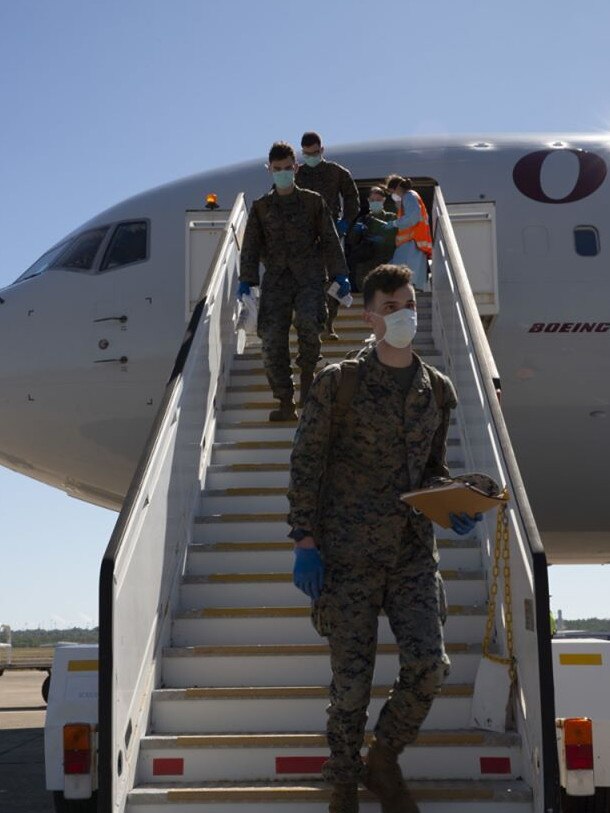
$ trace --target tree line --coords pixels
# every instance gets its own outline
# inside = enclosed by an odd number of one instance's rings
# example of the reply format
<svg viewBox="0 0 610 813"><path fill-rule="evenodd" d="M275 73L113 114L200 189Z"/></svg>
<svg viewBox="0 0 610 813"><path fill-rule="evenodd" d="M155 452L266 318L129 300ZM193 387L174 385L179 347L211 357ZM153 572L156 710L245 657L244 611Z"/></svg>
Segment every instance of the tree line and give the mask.
<svg viewBox="0 0 610 813"><path fill-rule="evenodd" d="M12 630L12 644L14 648L29 647L38 647L48 645L54 645L60 642L67 642L87 644L92 643L97 643L99 631L98 627L88 629L76 627L66 629L60 629L46 630L44 629Z"/></svg>

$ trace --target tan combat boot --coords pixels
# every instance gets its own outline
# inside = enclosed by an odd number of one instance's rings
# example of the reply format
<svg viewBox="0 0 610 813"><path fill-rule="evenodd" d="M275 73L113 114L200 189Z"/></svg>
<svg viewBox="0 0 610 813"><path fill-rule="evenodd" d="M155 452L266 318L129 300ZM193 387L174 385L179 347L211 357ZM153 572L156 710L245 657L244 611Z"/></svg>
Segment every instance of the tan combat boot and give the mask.
<svg viewBox="0 0 610 813"><path fill-rule="evenodd" d="M378 797L381 803L382 813L419 813L419 809L405 783L398 762L398 753L374 738L368 752L367 761L367 772L363 784Z"/></svg>
<svg viewBox="0 0 610 813"><path fill-rule="evenodd" d="M289 399L281 400L279 408L271 411L269 415L269 419L271 422L290 421L296 421L298 416L297 416L295 404L292 398Z"/></svg>
<svg viewBox="0 0 610 813"><path fill-rule="evenodd" d="M314 376L314 370L306 369L302 369L300 375L300 392L299 407L303 407L308 392L312 383Z"/></svg>
<svg viewBox="0 0 610 813"><path fill-rule="evenodd" d="M358 787L356 782L350 783L334 784L332 787L329 806L329 813L358 813L359 809L358 794Z"/></svg>

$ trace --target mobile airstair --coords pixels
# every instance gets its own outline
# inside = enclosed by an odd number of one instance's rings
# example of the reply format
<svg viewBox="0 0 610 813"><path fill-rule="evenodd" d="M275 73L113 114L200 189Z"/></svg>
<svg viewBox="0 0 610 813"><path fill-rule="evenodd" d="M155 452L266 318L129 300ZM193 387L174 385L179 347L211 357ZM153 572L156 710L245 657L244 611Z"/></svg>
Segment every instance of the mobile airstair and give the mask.
<svg viewBox="0 0 610 813"><path fill-rule="evenodd" d="M324 734L329 675L328 648L310 624L308 601L291 583L292 544L286 537L288 462L295 425L268 423L271 402L258 345L235 334L235 291L246 209L241 195L230 213L223 213L223 232L158 415L102 565L100 611L99 811L139 813L320 813L328 808L328 792L319 779L327 750ZM433 293L419 297L418 353L452 377L461 400L448 434L451 472L483 470L509 487L511 616L500 583L490 627L496 652L505 655L508 631L517 670L506 730L492 731L471 726L476 676L481 658L494 565L495 518L487 513L475 536L466 539L438 530L441 565L450 604L445 632L453 668L416 741L400 759L423 813L525 813L554 811L555 740L545 559L514 459L497 397L497 376L441 193L437 188L434 203ZM373 721L397 673L397 653L386 620L382 617L370 717ZM323 345L324 363L340 359L366 337L357 297L353 308L338 315L339 342ZM361 811L379 810L379 804L363 790Z"/></svg>

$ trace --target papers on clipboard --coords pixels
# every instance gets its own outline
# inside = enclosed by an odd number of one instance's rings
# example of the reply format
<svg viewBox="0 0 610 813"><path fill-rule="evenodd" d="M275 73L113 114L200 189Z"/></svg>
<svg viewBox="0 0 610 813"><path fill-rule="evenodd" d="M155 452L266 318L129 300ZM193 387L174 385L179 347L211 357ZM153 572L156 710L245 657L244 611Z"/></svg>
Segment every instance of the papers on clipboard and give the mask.
<svg viewBox="0 0 610 813"><path fill-rule="evenodd" d="M506 488L501 489L493 479L484 474L474 473L440 481L438 485L402 494L400 499L442 527L448 528L452 525L448 515L453 513L460 514L464 512L472 516L477 512L483 513L497 507L508 500L508 492Z"/></svg>

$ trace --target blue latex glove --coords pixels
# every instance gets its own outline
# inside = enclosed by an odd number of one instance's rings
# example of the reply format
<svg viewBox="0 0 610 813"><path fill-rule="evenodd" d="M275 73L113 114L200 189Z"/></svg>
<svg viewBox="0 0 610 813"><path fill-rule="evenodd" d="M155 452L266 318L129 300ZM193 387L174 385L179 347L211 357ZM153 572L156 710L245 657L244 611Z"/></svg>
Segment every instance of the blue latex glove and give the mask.
<svg viewBox="0 0 610 813"><path fill-rule="evenodd" d="M297 588L303 592L310 598L315 600L320 597L321 592L324 581L324 566L317 548L295 548L295 562L293 572L293 582Z"/></svg>
<svg viewBox="0 0 610 813"><path fill-rule="evenodd" d="M355 234L362 234L367 230L365 225L361 222L357 222L353 224L352 228L352 232Z"/></svg>
<svg viewBox="0 0 610 813"><path fill-rule="evenodd" d="M336 225L337 231L340 237L345 236L349 228L349 222L346 218L342 218L336 221Z"/></svg>
<svg viewBox="0 0 610 813"><path fill-rule="evenodd" d="M251 291L251 287L249 283L241 281L239 284L237 292L237 298L241 300L243 295L249 295Z"/></svg>
<svg viewBox="0 0 610 813"><path fill-rule="evenodd" d="M451 513L449 517L451 521L451 526L453 531L460 535L464 535L473 530L477 522L482 521L482 513L476 513L473 518L464 512L459 515Z"/></svg>
<svg viewBox="0 0 610 813"><path fill-rule="evenodd" d="M351 286L348 277L345 275L337 275L333 280L339 284L338 294L339 298L343 298L349 294L351 290Z"/></svg>

